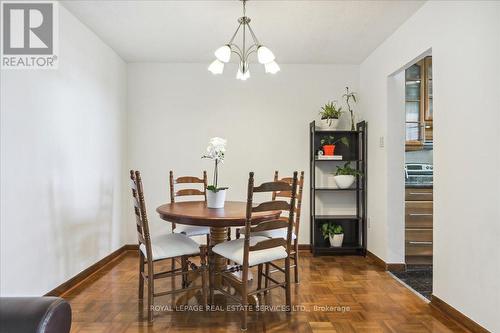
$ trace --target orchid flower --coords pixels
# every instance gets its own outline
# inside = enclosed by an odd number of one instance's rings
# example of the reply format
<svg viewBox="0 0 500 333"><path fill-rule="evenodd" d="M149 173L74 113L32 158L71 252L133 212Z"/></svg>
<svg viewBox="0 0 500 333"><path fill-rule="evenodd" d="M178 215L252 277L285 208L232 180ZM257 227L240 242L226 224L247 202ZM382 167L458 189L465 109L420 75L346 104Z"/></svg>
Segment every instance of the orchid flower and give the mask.
<svg viewBox="0 0 500 333"><path fill-rule="evenodd" d="M215 138L211 138L208 146L206 150L206 154L201 157L203 158L207 158L211 159L215 161L215 165L213 179L213 184L206 188L215 192L224 188L217 188L218 178L218 164L223 163L225 155L227 140L217 137L213 137Z"/></svg>

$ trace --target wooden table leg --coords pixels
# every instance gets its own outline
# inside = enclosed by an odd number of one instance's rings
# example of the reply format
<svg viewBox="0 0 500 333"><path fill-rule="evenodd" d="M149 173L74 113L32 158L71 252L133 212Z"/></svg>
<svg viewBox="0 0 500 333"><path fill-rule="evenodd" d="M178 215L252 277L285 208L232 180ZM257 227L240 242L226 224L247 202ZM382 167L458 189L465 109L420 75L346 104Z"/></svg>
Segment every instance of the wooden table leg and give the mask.
<svg viewBox="0 0 500 333"><path fill-rule="evenodd" d="M227 238L227 227L210 227L210 239L211 245L219 244L225 242ZM214 267L216 272L220 271L219 272L227 267L227 259L215 254L214 257ZM241 284L242 283L238 284L237 280L240 276L241 272L233 273L234 278L225 281L238 292L241 293ZM214 287L221 288L222 286L222 275L216 275L214 283ZM252 295L248 297L249 304L254 306L258 305L258 300L256 296ZM250 271L249 272L249 282L253 277Z"/></svg>
<svg viewBox="0 0 500 333"><path fill-rule="evenodd" d="M222 243L226 241L227 233L227 227L210 227L210 244L213 246ZM227 259L214 253L214 268L216 272L220 272L227 267ZM179 305L188 304L186 303L200 291L194 290L183 294L176 302L179 307ZM239 293L241 289L241 285L236 282L238 277L241 272L233 273L235 279L233 281L227 280L225 281ZM197 272L190 272L187 279L189 285L193 284L200 276ZM218 288L222 288L222 275L215 275L214 287ZM250 305L258 305L258 298L254 295L248 297L248 301ZM253 279L249 274L249 280Z"/></svg>
<svg viewBox="0 0 500 333"><path fill-rule="evenodd" d="M226 241L227 229L226 227L211 227L210 234L210 244L215 245ZM193 290L183 294L176 302L177 306L183 305L187 304L190 299L196 295L200 291ZM226 264L226 259L218 255L214 255L214 261L215 259L214 267L216 271L220 271L224 269ZM190 272L187 277L187 282L188 286L193 285L200 277L199 272ZM222 284L222 278L219 274L216 278L214 285L220 288Z"/></svg>
<svg viewBox="0 0 500 333"><path fill-rule="evenodd" d="M222 243L226 241L227 229L226 227L210 227L210 244L213 246ZM214 253L214 268L216 272L222 271L226 266L226 259ZM221 288L222 284L222 277L219 275L215 275L214 287Z"/></svg>

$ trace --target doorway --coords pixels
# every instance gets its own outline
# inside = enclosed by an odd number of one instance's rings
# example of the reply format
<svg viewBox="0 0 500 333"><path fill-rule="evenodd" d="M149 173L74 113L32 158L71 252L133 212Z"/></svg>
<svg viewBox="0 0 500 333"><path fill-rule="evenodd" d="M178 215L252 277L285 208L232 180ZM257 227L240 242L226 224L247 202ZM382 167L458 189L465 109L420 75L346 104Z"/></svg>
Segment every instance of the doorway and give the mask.
<svg viewBox="0 0 500 333"><path fill-rule="evenodd" d="M432 55L426 55L411 63L404 69L395 75L391 84L398 93L394 93L394 102L398 105L391 111L404 113L393 116L388 126L402 126L393 133L401 133L395 137L404 137L404 174L396 177L392 182L396 184L404 184L404 190L395 194L400 196L397 201L392 201L395 206L402 203L402 214L395 216L403 230L400 234L404 241L400 243L403 247L402 252L405 264L405 271L391 271L392 274L412 289L428 299L432 296L433 248L433 183L434 179L433 170L433 92ZM394 159L389 157L389 163L394 163L394 160L402 161L400 157ZM397 212L397 207L389 207L390 211ZM395 189L401 188L396 186L390 186L388 190Z"/></svg>

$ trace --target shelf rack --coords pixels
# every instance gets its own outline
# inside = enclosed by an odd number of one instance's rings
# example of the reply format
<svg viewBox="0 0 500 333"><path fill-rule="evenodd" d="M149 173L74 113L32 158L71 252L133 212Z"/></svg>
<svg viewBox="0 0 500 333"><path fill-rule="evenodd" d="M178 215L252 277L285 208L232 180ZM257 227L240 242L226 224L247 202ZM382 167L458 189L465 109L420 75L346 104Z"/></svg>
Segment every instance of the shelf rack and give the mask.
<svg viewBox="0 0 500 333"><path fill-rule="evenodd" d="M367 123L364 121L357 123L355 131L343 130L318 129L314 120L310 125L310 231L311 252L315 255L366 255L367 246L367 175ZM357 166L355 167L362 172L363 176L356 177L355 187L347 189L334 188L323 186L316 186L316 163L331 163L333 167L349 161ZM336 214L316 214L316 203L318 195L327 191L334 196L355 193L356 212L352 215ZM329 134L346 136L350 143L349 148L339 145L336 149L343 160L317 159L317 153L320 149L320 139L324 134ZM344 242L341 248L330 247L328 240L324 239L321 233L321 224L333 221L343 226L344 232Z"/></svg>

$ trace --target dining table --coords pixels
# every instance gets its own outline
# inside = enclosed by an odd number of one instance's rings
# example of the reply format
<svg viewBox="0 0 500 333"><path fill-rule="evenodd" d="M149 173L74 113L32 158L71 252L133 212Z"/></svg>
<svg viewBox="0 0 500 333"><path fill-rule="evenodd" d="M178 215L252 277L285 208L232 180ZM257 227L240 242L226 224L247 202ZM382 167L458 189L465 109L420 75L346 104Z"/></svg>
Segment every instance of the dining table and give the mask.
<svg viewBox="0 0 500 333"><path fill-rule="evenodd" d="M246 222L247 202L239 201L227 201L223 208L209 208L205 201L186 201L182 202L168 203L159 206L156 210L162 220L172 223L194 226L202 226L210 228L210 245L214 246L223 242L228 241L227 236L227 228L234 227L244 227ZM272 211L256 212L252 213L251 224L254 225L264 221L275 219L280 216L281 211ZM213 265L216 272L223 270L228 266L227 259L215 254L210 260L214 260ZM196 294L196 291L187 293L178 300L177 304L185 303ZM223 282L219 274L213 281L216 287L220 287ZM188 284L193 283L200 275L190 275L188 278ZM251 304L257 301L254 299L249 299ZM239 275L235 272L235 276Z"/></svg>

